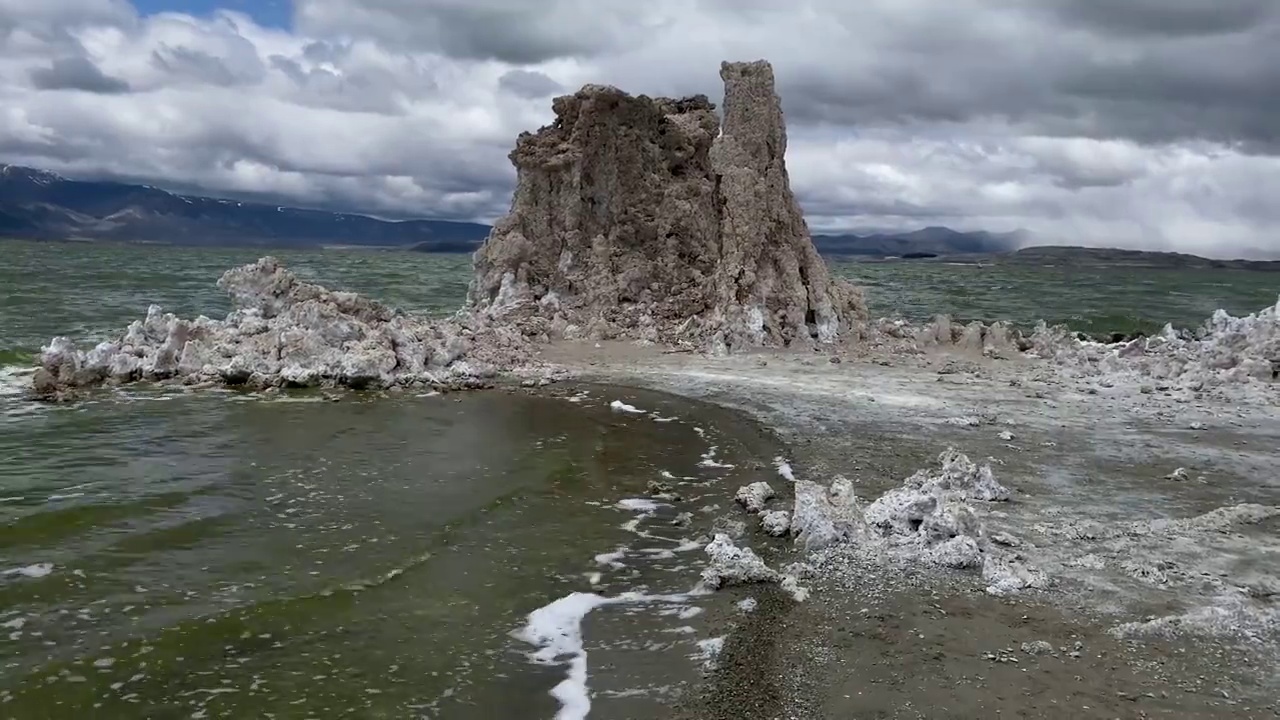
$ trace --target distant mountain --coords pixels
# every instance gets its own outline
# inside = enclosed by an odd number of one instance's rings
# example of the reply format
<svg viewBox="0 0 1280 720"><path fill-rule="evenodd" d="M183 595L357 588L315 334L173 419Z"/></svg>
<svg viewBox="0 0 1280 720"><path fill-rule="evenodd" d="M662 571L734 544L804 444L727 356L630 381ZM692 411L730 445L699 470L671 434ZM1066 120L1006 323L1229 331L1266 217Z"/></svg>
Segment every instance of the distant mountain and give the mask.
<svg viewBox="0 0 1280 720"><path fill-rule="evenodd" d="M1091 266L1198 270L1211 269L1227 269L1278 272L1280 268L1280 260L1214 259L1185 253L1130 250L1110 248L1092 248L1065 246L1039 246L1027 248L992 259L999 264L1022 265L1062 265L1074 267Z"/></svg>
<svg viewBox="0 0 1280 720"><path fill-rule="evenodd" d="M484 242L491 228L483 224L435 220L390 221L357 214L315 210L170 192L151 186L108 181L77 181L42 170L0 163L0 237L58 240L110 241L201 246L307 247L321 245L363 247L395 247L426 252L472 252ZM830 235L815 235L813 241L823 255L882 258L1010 252L1026 244L1025 233L962 232L943 227L930 227L912 232Z"/></svg>
<svg viewBox="0 0 1280 720"><path fill-rule="evenodd" d="M114 182L69 180L51 172L10 165L0 165L0 236L56 240L101 240L205 246L240 246L297 247L323 245L375 247L409 247L429 251L469 251L479 246L488 235L489 225L436 220L389 221L357 214L332 212L171 193L151 186Z"/></svg>
<svg viewBox="0 0 1280 720"><path fill-rule="evenodd" d="M814 235L813 240L818 251L825 255L880 257L919 257L977 254L1004 253L1016 250L1030 241L1030 235L1024 231L993 233L984 231L964 232L944 227L927 227L913 232L833 235Z"/></svg>

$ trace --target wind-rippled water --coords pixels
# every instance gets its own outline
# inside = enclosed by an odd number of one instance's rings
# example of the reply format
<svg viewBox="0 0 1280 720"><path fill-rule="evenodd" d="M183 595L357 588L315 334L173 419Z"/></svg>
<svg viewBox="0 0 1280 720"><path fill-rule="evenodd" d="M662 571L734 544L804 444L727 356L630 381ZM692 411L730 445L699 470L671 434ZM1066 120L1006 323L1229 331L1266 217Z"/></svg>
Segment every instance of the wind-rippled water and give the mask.
<svg viewBox="0 0 1280 720"><path fill-rule="evenodd" d="M659 395L593 387L570 398L511 394L345 396L337 403L316 392L272 395L137 388L106 391L77 404L47 407L18 399L15 374L52 335L68 335L87 345L116 333L153 303L184 316L223 316L229 303L213 283L224 269L257 259L258 249L224 250L0 242L0 367L0 471L0 715L8 717L551 718L557 704L548 694L566 670L530 664L527 645L512 636L530 612L574 591L680 593L692 587L702 558L690 540L704 531L740 484L770 477L774 443L728 413ZM1276 301L1274 275L1225 271L1187 273L974 267L902 263L836 266L867 286L875 314L924 318L941 311L966 319L1067 320L1086 330L1111 330L1114 323L1196 325L1219 306L1240 315ZM670 607L602 607L587 620L595 717L660 717L675 688L698 675L698 641L708 638L696 610L715 598L690 598ZM453 311L465 293L470 258L419 253L278 252L298 274L334 287L362 292L407 310L440 315ZM674 474L686 504L641 512L616 506L621 499L641 497L664 470ZM657 414L618 413L608 407L618 397ZM695 511L694 527L676 528L667 521L683 509Z"/></svg>
<svg viewBox="0 0 1280 720"><path fill-rule="evenodd" d="M1039 320L1068 326L1085 333L1155 333L1167 322L1183 328L1198 328L1216 309L1224 309L1236 316L1245 315L1275 304L1280 290L1280 273L1220 269L1210 270L1138 269L1130 267L997 265L897 262L875 263L838 262L833 265L834 272L851 278L865 286L873 316L900 316L919 321L944 312L959 320L1005 321L1029 328Z"/></svg>
<svg viewBox="0 0 1280 720"><path fill-rule="evenodd" d="M596 387L554 389L559 396L501 392L345 395L336 403L320 392L264 394L134 386L95 394L83 402L54 406L0 398L0 717L295 718L550 718L558 705L549 694L567 669L530 663L531 645L513 636L531 612L573 592L679 594L693 588L703 562L695 537L708 531L716 505L727 511L737 486L766 476L777 445L727 412L661 395ZM256 258L256 252L13 243L2 246L10 261L1 272L0 340L19 364L52 335L65 333L86 343L108 337L156 303L187 316L225 314L228 302L212 284L224 268ZM587 619L595 718L661 718L674 694L701 671L698 641L709 638L697 612L715 597L678 598L598 609ZM282 254L303 276L379 297L416 312L448 313L465 290L467 258L408 254ZM619 500L647 497L647 483L673 474L685 504L618 506ZM649 411L640 415L609 408L616 398ZM679 510L695 515L689 528L670 525Z"/></svg>

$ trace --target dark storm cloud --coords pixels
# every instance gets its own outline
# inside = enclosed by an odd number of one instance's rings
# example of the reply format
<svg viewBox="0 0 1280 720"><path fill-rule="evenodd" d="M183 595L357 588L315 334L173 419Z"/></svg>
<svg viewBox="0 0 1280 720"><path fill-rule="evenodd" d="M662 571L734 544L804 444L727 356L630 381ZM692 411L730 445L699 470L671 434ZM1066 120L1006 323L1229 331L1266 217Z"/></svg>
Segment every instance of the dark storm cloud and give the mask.
<svg viewBox="0 0 1280 720"><path fill-rule="evenodd" d="M556 58L624 58L619 74L640 77L653 62L645 53L646 38L686 28L688 48L663 47L699 56L701 44L723 55L767 56L775 62L789 113L796 122L891 126L907 123L961 123L999 118L1026 132L1101 138L1126 137L1151 144L1198 138L1237 143L1254 150L1280 147L1280 0L956 0L947 4L920 0L809 0L794 8L763 0L695 0L637 5L561 0L533 4L516 0L298 0L301 25L327 31L357 28L390 43L470 60L493 60L524 66ZM663 83L678 92L700 92L672 74Z"/></svg>
<svg viewBox="0 0 1280 720"><path fill-rule="evenodd" d="M1049 7L1068 25L1085 28L1107 34L1158 37L1196 36L1247 32L1275 17L1277 6L1276 0L1054 0Z"/></svg>
<svg viewBox="0 0 1280 720"><path fill-rule="evenodd" d="M507 71L499 79L499 86L506 91L524 98L538 98L549 97L562 92L565 88L547 75L540 72L518 69Z"/></svg>
<svg viewBox="0 0 1280 720"><path fill-rule="evenodd" d="M506 157L517 134L546 124L551 117L549 97L594 82L652 95L706 94L718 100L720 60L765 58L773 62L789 125L788 163L794 188L811 221L825 229L940 225L997 231L1025 227L1055 238L1196 250L1280 246L1280 9L1280 0L803 0L644 0L295 0L296 22L291 28L263 28L240 16L137 15L124 0L0 1L0 158L66 171L102 172L217 193L251 194L389 215L491 219L506 212L515 175ZM93 68L68 63L74 57L99 59ZM55 85L89 92L35 92Z"/></svg>
<svg viewBox="0 0 1280 720"><path fill-rule="evenodd" d="M541 17L538 8L531 5L522 11L503 8L487 8L480 4L466 4L438 9L435 21L440 29L438 40L440 48L450 56L466 59L495 59L514 64L530 64L560 57L596 54L609 46L612 38L591 33L569 32L547 24Z"/></svg>
<svg viewBox="0 0 1280 720"><path fill-rule="evenodd" d="M89 59L83 56L71 56L54 60L50 66L31 69L30 78L34 87L44 90L78 90L87 92L108 94L129 92L130 87L126 81L106 75Z"/></svg>
<svg viewBox="0 0 1280 720"><path fill-rule="evenodd" d="M592 0L560 0L544 2L518 0L307 0L295 2L295 18L301 28L327 34L365 33L397 47L420 50L429 49L458 59L477 60L493 59L518 65L532 64L556 58L589 57L613 51L641 40L634 34L645 29L634 21L643 13L642 4L603 3Z"/></svg>

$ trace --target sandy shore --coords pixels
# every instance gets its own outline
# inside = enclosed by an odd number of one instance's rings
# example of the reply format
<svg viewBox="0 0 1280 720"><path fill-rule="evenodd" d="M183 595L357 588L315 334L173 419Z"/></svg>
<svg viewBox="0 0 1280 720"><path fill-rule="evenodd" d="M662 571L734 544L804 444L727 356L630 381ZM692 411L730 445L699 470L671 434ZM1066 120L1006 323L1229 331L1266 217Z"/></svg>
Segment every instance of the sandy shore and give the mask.
<svg viewBox="0 0 1280 720"><path fill-rule="evenodd" d="M1049 589L1000 597L989 594L975 572L928 569L848 550L816 560L810 600L798 604L774 589L749 588L762 607L735 627L711 683L682 710L690 718L1273 717L1280 715L1280 516L1239 513L1241 505L1280 506L1280 476L1273 470L1280 438L1280 411L1269 386L1247 404L1182 396L1150 386L1100 386L1066 378L1039 361L986 359L948 354L902 355L878 352L777 351L713 358L617 343L551 345L542 355L581 378L665 390L744 411L775 431L790 444L796 476L825 484L838 474L853 480L859 497L872 499L928 463L949 445L991 463L1000 481L1015 491L1014 501L982 516L988 534L1006 532L1020 554L1053 581ZM755 532L748 540L776 567L802 558L789 544Z"/></svg>

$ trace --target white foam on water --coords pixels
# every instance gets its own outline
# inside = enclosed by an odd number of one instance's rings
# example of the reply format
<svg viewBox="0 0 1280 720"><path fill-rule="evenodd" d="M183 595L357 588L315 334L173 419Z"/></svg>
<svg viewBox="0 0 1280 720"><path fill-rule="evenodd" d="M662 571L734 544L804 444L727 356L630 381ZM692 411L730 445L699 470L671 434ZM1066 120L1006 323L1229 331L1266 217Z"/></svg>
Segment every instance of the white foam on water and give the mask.
<svg viewBox="0 0 1280 720"><path fill-rule="evenodd" d="M29 384L29 376L34 370L18 366L0 366L0 397L7 396L20 396L24 394Z"/></svg>
<svg viewBox="0 0 1280 720"><path fill-rule="evenodd" d="M528 656L535 663L542 665L561 665L567 667L566 677L549 692L561 704L554 720L585 720L591 710L591 699L587 683L588 675L587 653L584 645L583 622L590 612L605 605L654 602L667 603L686 603L691 595L647 595L631 592L610 598L593 593L574 592L530 613L524 627L513 634L516 638L538 648Z"/></svg>
<svg viewBox="0 0 1280 720"><path fill-rule="evenodd" d="M714 668L717 659L723 649L725 640L724 636L697 641L698 653L694 658L702 661L705 667Z"/></svg>
<svg viewBox="0 0 1280 720"><path fill-rule="evenodd" d="M634 406L630 405L619 400L615 400L610 403L610 407L613 411L634 414L644 414L646 411L638 409Z"/></svg>
<svg viewBox="0 0 1280 720"><path fill-rule="evenodd" d="M618 502L616 506L625 510L635 511L645 513L653 513L666 504L649 499L643 498L626 498Z"/></svg>
<svg viewBox="0 0 1280 720"><path fill-rule="evenodd" d="M37 563L30 565L6 570L2 573L7 576L15 575L24 577L35 578L40 578L45 577L53 572L54 566L52 563Z"/></svg>
<svg viewBox="0 0 1280 720"><path fill-rule="evenodd" d="M693 606L686 606L688 607L681 608L677 614L680 619L690 619L704 612L703 607Z"/></svg>
<svg viewBox="0 0 1280 720"><path fill-rule="evenodd" d="M688 552L696 550L701 550L705 547L705 543L694 540L685 540L676 547L671 550L674 553Z"/></svg>
<svg viewBox="0 0 1280 720"><path fill-rule="evenodd" d="M82 497L86 494L82 492L74 492L76 493L54 494L47 497L47 502L54 502Z"/></svg>
<svg viewBox="0 0 1280 720"><path fill-rule="evenodd" d="M655 415L652 418L654 422L663 423L667 423L674 422L678 420L678 418L673 416L671 417L663 417Z"/></svg>
<svg viewBox="0 0 1280 720"><path fill-rule="evenodd" d="M780 477L792 483L796 482L793 470L789 462L782 457L780 456L774 458L775 466Z"/></svg>
<svg viewBox="0 0 1280 720"><path fill-rule="evenodd" d="M671 559L675 557L673 550L662 548L644 548L639 551L654 559Z"/></svg>
<svg viewBox="0 0 1280 720"><path fill-rule="evenodd" d="M732 469L735 465L720 462L715 458L718 451L718 446L711 446L707 452L702 455L702 460L697 464L701 467L710 468L715 468Z"/></svg>
<svg viewBox="0 0 1280 720"><path fill-rule="evenodd" d="M622 568L625 565L620 561L625 558L629 548L622 547L612 552L597 554L594 558L595 562L600 565L606 565L616 569Z"/></svg>
<svg viewBox="0 0 1280 720"><path fill-rule="evenodd" d="M752 597L748 597L736 603L737 608L744 613L749 613L754 611L758 606L758 601Z"/></svg>

